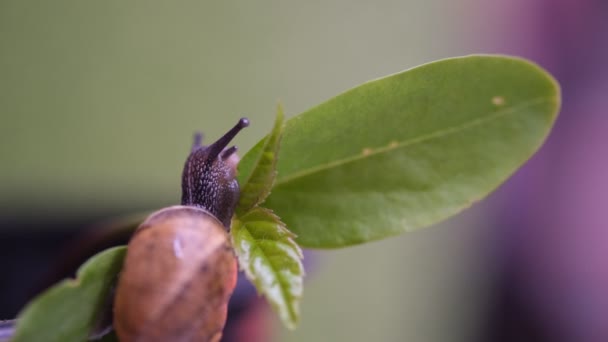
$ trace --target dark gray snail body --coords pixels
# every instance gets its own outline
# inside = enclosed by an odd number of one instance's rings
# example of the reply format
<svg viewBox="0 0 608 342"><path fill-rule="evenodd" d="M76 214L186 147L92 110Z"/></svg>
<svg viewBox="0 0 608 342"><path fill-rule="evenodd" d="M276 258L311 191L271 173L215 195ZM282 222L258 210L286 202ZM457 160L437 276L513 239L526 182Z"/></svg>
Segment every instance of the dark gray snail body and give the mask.
<svg viewBox="0 0 608 342"><path fill-rule="evenodd" d="M241 119L237 125L211 146L202 146L200 136L196 136L192 152L186 162L182 178L182 205L165 208L150 215L139 227L131 239L117 288L114 303L114 327L121 342L142 341L220 341L226 317L228 301L235 287L237 275L237 265L228 233L230 223L239 195L239 187L235 178L237 160L235 147L225 149L231 139L249 123L246 119Z"/></svg>

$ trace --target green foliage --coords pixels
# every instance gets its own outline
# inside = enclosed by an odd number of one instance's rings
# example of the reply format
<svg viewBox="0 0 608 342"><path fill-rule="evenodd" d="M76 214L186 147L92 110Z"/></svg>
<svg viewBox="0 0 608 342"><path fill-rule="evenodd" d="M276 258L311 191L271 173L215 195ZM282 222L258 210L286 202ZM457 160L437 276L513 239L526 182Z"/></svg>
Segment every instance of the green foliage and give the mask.
<svg viewBox="0 0 608 342"><path fill-rule="evenodd" d="M522 59L500 56L469 56L438 61L361 85L283 123L283 111L279 108L273 131L244 156L239 166L239 180L242 192L231 230L234 245L241 267L263 295L267 297L287 327L294 328L298 321L303 274L301 245L314 248L337 248L383 238L430 225L459 212L485 196L503 182L538 149L548 134L559 110L560 90L554 79L539 67ZM81 341L88 337L109 297L109 291L121 267L125 251L124 247L101 252L81 267L76 280L67 280L53 287L31 302L19 316L14 341ZM116 223L116 233L133 226L133 219ZM110 333L103 340L113 341L116 337Z"/></svg>
<svg viewBox="0 0 608 342"><path fill-rule="evenodd" d="M302 295L304 270L301 261L303 256L300 247L293 241L294 236L277 217L268 209L256 207L243 216L233 221L232 231L235 250L239 259L239 263L248 277L262 294L267 298L286 326L291 329L295 328L299 319L299 302Z"/></svg>
<svg viewBox="0 0 608 342"><path fill-rule="evenodd" d="M560 101L559 87L555 80L538 66L518 58L479 55L444 60L428 64L361 85L287 121L278 166L278 177L265 205L277 213L290 229L297 234L299 245L314 248L336 248L388 237L436 223L465 209L488 194L503 182L539 148L549 132L558 112ZM259 143L241 160L241 170L246 175L263 144Z"/></svg>
<svg viewBox="0 0 608 342"><path fill-rule="evenodd" d="M85 341L89 335L103 310L108 308L108 304L111 299L110 290L121 268L126 251L126 247L117 247L105 251L95 256L88 261L78 270L76 279L65 280L46 291L35 299L19 314L15 333L12 342L46 341L44 342Z"/></svg>
<svg viewBox="0 0 608 342"><path fill-rule="evenodd" d="M280 143L284 126L284 113L280 104L277 109L277 114L274 126L270 134L263 141L263 148L259 151L261 152L257 157L257 161L252 171L247 175L247 179L238 183L241 184L241 193L238 204L236 209L237 215L242 215L257 205L263 202L270 192L276 177L276 165Z"/></svg>
<svg viewBox="0 0 608 342"><path fill-rule="evenodd" d="M295 328L299 318L299 301L301 297L304 271L301 261L303 257L301 249L294 241L295 235L289 231L276 215L272 211L258 206L265 200L271 189L276 176L276 165L283 129L284 114L282 109L279 105L274 126L269 136L264 139L262 148L257 156L257 160L243 184L236 217L232 222L231 232L233 239L233 244L241 267L260 293L264 295L279 314L284 324L289 328Z"/></svg>

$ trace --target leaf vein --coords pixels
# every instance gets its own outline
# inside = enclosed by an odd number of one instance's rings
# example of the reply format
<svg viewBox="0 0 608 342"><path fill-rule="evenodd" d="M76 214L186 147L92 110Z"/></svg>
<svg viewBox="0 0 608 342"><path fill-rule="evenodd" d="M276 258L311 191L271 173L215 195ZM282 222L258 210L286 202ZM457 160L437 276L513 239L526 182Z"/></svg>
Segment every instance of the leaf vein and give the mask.
<svg viewBox="0 0 608 342"><path fill-rule="evenodd" d="M399 143L384 147L374 149L369 153L359 154L341 159L328 163L299 171L283 178L276 179L274 188L300 178L305 177L309 175L339 166L358 161L364 158L402 148L408 147L459 132L484 123L492 121L517 110L517 109L540 103L554 99L554 97L543 96L528 100L516 105L497 111L490 115L472 120L459 125L443 129L410 139Z"/></svg>

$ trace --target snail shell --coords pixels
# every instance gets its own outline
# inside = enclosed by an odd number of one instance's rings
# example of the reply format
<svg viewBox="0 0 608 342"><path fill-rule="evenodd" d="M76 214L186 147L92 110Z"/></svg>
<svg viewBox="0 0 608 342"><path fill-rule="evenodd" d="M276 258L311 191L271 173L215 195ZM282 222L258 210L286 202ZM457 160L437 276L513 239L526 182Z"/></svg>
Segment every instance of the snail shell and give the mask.
<svg viewBox="0 0 608 342"><path fill-rule="evenodd" d="M201 136L197 135L182 174L182 205L165 208L153 213L139 226L129 243L123 269L120 275L114 301L114 314L113 325L121 342L189 341L220 341L227 316L228 301L236 285L237 273L237 263L228 233L230 224L239 195L239 187L235 177L238 160L235 147L226 148L231 139L243 128L249 124L248 120L243 118L235 126L216 142L208 146L201 145Z"/></svg>
<svg viewBox="0 0 608 342"><path fill-rule="evenodd" d="M196 207L174 206L159 211L151 215L138 229L129 245L115 300L115 328L121 341L220 341L227 313L227 304L236 284L237 266L230 240L222 224L205 210Z"/></svg>

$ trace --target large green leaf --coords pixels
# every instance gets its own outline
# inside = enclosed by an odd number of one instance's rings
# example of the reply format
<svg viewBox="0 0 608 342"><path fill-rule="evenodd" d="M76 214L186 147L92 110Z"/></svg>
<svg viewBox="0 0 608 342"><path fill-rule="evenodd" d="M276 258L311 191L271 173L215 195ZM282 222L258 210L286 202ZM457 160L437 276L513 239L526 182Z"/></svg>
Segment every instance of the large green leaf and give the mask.
<svg viewBox="0 0 608 342"><path fill-rule="evenodd" d="M19 315L15 333L12 342L46 341L44 342L85 341L100 318L100 314L107 308L111 287L120 271L126 250L126 247L117 247L105 251L91 258L78 270L76 279L65 280L46 291L31 302Z"/></svg>
<svg viewBox="0 0 608 342"><path fill-rule="evenodd" d="M303 289L302 285L304 272L301 260L303 256L300 247L293 241L294 236L284 225L277 216L267 209L256 207L240 218L233 220L232 233L235 251L238 256L240 266L259 291L268 299L272 306L279 314L284 324L289 328L295 328L299 318L299 303Z"/></svg>
<svg viewBox="0 0 608 342"><path fill-rule="evenodd" d="M525 60L502 56L481 55L447 59L431 63L356 87L287 121L278 166L278 177L265 205L274 210L298 237L297 241L303 246L317 248L335 248L383 238L430 225L461 211L488 194L504 181L538 149L548 134L561 104L559 86L553 78L539 67ZM262 146L261 142L241 160L242 174L249 174Z"/></svg>

